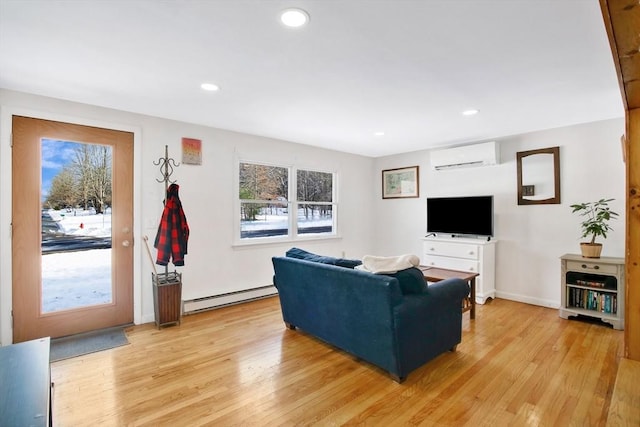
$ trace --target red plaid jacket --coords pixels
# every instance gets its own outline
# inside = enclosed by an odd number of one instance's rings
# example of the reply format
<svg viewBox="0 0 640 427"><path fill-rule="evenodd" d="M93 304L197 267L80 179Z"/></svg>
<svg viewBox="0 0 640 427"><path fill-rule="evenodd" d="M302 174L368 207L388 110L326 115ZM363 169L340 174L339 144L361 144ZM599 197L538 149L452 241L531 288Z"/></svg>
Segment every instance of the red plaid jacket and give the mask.
<svg viewBox="0 0 640 427"><path fill-rule="evenodd" d="M163 212L161 220L155 240L154 246L157 250L157 257L156 264L163 265L167 265L171 258L175 266L184 266L184 255L187 254L187 245L189 234L189 228L178 194L179 185L175 184L171 184L168 188Z"/></svg>

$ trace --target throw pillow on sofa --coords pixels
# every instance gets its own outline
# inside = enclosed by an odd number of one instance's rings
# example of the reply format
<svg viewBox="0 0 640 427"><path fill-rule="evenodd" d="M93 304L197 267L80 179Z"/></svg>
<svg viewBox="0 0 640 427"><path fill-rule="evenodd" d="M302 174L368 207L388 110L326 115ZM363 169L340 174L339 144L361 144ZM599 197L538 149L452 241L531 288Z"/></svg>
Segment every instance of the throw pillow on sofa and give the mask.
<svg viewBox="0 0 640 427"><path fill-rule="evenodd" d="M354 268L362 263L360 260L355 260L318 255L304 250L296 247L293 247L286 252L286 256L291 258L304 259L304 260L322 263L353 269Z"/></svg>

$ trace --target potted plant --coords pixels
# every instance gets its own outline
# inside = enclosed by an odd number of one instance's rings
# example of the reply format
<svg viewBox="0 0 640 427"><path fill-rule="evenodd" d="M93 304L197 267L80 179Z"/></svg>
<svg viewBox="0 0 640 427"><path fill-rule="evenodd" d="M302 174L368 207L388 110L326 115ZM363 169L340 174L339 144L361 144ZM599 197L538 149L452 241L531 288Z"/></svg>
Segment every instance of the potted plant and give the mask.
<svg viewBox="0 0 640 427"><path fill-rule="evenodd" d="M579 213L580 216L584 217L584 221L581 223L582 237L592 239L588 242L584 242L580 243L582 256L588 258L600 258L600 254L602 250L602 244L594 242L597 236L601 236L606 239L608 231L612 230L608 222L618 217L618 213L611 210L607 204L615 199L601 199L597 201L570 205L573 213Z"/></svg>

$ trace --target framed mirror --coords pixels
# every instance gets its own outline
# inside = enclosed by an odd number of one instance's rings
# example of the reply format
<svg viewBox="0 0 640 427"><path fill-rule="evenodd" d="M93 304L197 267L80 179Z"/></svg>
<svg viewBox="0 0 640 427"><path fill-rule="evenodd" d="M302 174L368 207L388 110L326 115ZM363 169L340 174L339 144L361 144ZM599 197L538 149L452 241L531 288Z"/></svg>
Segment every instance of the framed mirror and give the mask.
<svg viewBox="0 0 640 427"><path fill-rule="evenodd" d="M518 205L551 204L560 204L560 151L559 147L548 148L519 152L516 153L517 166L517 189Z"/></svg>

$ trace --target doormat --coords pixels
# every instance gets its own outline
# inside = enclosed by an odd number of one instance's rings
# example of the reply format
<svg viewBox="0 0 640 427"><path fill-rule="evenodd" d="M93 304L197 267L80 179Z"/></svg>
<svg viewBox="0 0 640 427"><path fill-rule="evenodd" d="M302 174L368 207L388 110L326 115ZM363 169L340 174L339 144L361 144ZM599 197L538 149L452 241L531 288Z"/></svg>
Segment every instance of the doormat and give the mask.
<svg viewBox="0 0 640 427"><path fill-rule="evenodd" d="M129 344L129 343L123 328L118 327L64 337L51 340L50 351L50 362L53 362L96 352L114 348Z"/></svg>

